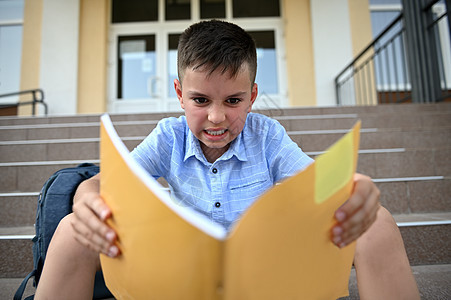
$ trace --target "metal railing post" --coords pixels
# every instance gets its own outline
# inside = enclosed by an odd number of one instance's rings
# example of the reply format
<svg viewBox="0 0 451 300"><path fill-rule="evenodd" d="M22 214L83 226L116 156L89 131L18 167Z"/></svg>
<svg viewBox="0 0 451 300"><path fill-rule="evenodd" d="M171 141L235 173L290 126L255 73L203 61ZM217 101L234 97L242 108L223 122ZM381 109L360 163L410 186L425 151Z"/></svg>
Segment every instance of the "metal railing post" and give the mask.
<svg viewBox="0 0 451 300"><path fill-rule="evenodd" d="M406 34L406 52L412 86L412 102L424 103L425 102L433 102L440 97L440 76L438 68L438 63L436 47L437 43L433 30L428 28L432 18L430 9L424 9L425 1L421 1L402 0Z"/></svg>

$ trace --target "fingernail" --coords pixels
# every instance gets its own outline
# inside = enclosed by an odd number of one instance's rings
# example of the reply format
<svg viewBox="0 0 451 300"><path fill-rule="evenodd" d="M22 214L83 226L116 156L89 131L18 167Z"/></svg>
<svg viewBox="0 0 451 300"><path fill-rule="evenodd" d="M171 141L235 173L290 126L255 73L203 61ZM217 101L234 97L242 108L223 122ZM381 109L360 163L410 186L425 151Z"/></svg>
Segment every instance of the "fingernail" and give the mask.
<svg viewBox="0 0 451 300"><path fill-rule="evenodd" d="M337 213L336 211L335 217L338 222L340 222L344 220L345 220L346 214L344 212L340 211L338 211Z"/></svg>
<svg viewBox="0 0 451 300"><path fill-rule="evenodd" d="M108 233L107 231L106 238L107 240L111 242L114 240L115 236L114 232L110 231Z"/></svg>
<svg viewBox="0 0 451 300"><path fill-rule="evenodd" d="M107 218L108 212L107 210L102 210L100 214L101 219L104 220Z"/></svg>
<svg viewBox="0 0 451 300"><path fill-rule="evenodd" d="M338 236L342 234L343 233L343 229L341 227L337 226L333 228L332 231L332 232L334 236Z"/></svg>
<svg viewBox="0 0 451 300"><path fill-rule="evenodd" d="M109 248L108 255L110 257L116 257L118 253L118 248L116 246L112 246Z"/></svg>
<svg viewBox="0 0 451 300"><path fill-rule="evenodd" d="M337 246L340 248L344 248L346 245L346 243L342 242L344 243L341 243Z"/></svg>
<svg viewBox="0 0 451 300"><path fill-rule="evenodd" d="M339 247L339 246L341 243L341 237L337 236L335 236L335 238L334 236L332 240L333 242L333 243Z"/></svg>

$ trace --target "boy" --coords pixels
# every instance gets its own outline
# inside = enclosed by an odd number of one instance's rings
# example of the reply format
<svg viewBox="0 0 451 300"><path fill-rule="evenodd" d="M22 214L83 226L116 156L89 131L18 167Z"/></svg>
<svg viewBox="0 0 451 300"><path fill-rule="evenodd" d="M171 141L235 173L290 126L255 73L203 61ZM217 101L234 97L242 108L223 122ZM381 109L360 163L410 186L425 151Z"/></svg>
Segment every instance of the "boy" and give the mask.
<svg viewBox="0 0 451 300"><path fill-rule="evenodd" d="M294 174L312 162L288 136L280 124L269 118L250 112L258 92L258 86L254 83L256 71L256 54L254 42L246 32L236 25L220 21L207 21L192 25L181 36L178 49L178 66L179 80L175 80L174 85L181 106L185 112L184 117L163 119L157 127L131 154L152 176L165 178L171 186L173 197L182 205L188 205L227 227L259 196L276 182ZM368 177L356 173L353 195L335 214L337 223L331 230L331 241L339 247L344 247L358 238L354 262L356 269L360 296L364 298L385 299L418 299L419 295L406 255L401 237L395 223L388 212L379 206L379 191ZM69 215L60 222L48 251L46 262L36 295L37 299L49 297L66 299L71 296L77 299L91 298L95 271L99 268L99 252L114 257L121 255L115 243L116 233L104 223L112 214L99 195L99 174L81 184L74 198L74 213Z"/></svg>

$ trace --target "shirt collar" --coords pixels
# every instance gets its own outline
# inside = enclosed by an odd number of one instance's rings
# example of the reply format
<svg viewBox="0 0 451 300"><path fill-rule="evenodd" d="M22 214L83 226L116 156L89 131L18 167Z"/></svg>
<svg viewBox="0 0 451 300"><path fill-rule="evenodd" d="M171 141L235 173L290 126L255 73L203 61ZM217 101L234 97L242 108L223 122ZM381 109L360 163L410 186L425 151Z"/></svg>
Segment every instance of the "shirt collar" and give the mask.
<svg viewBox="0 0 451 300"><path fill-rule="evenodd" d="M185 150L184 163L189 157L195 156L197 159L205 164L209 164L206 159L201 149L199 140L197 139L188 127L187 128ZM240 161L248 161L245 147L243 141L243 137L244 137L243 133L246 128L246 124L242 132L232 142L227 152L222 155L218 160L226 160L230 159L234 156Z"/></svg>

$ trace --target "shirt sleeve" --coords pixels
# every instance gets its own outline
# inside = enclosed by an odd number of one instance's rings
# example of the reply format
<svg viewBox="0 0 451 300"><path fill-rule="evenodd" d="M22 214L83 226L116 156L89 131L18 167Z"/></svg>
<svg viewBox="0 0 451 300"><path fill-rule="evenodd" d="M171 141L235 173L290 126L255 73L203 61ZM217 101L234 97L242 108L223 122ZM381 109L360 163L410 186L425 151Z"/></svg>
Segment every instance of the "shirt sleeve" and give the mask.
<svg viewBox="0 0 451 300"><path fill-rule="evenodd" d="M312 163L313 159L303 152L301 148L289 137L284 127L276 121L270 127L266 142L268 153L268 164L273 177L274 182L278 182L286 178L294 175L302 170Z"/></svg>
<svg viewBox="0 0 451 300"><path fill-rule="evenodd" d="M164 119L159 122L154 130L131 152L132 157L151 175L156 179L160 177L165 177L168 171L172 153L172 147L174 140L174 130L169 119Z"/></svg>

